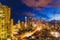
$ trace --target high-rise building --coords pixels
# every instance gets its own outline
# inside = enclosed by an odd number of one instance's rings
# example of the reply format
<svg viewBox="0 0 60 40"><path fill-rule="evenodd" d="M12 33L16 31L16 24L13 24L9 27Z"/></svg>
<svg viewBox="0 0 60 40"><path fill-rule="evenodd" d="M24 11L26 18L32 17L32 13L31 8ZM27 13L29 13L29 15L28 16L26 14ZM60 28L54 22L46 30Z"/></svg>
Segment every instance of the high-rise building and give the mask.
<svg viewBox="0 0 60 40"><path fill-rule="evenodd" d="M9 32L11 31L7 29L11 29L9 28L10 24L10 20L9 22L10 18L10 11L11 13L10 9L11 10L8 6L4 5L3 6L0 2L0 40L7 40L7 37L11 37L9 35L11 34Z"/></svg>
<svg viewBox="0 0 60 40"><path fill-rule="evenodd" d="M28 18L28 26L29 30L32 30L33 24L32 26L33 20L33 18Z"/></svg>

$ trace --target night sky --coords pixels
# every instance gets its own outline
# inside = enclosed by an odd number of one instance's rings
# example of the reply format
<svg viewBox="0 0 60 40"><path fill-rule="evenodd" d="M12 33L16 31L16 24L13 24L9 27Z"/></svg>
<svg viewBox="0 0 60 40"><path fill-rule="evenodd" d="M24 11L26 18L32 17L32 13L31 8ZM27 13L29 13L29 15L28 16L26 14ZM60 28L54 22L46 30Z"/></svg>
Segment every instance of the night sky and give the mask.
<svg viewBox="0 0 60 40"><path fill-rule="evenodd" d="M30 17L37 18L41 18L45 20L60 20L60 0L0 0L1 3L5 5L8 5L11 9L11 19L12 17L15 21L20 20L24 20L24 18L25 16Z"/></svg>

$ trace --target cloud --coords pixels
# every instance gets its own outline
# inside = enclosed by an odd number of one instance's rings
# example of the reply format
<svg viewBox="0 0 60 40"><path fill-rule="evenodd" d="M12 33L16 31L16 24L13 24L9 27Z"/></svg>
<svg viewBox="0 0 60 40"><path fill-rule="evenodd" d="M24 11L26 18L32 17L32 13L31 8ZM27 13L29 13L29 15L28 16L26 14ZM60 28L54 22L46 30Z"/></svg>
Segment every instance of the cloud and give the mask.
<svg viewBox="0 0 60 40"><path fill-rule="evenodd" d="M22 2L26 5L30 7L35 7L35 8L40 6L47 7L60 7L60 0L22 0Z"/></svg>
<svg viewBox="0 0 60 40"><path fill-rule="evenodd" d="M26 16L33 17L31 16L35 16L36 15L30 12L24 12L23 14Z"/></svg>
<svg viewBox="0 0 60 40"><path fill-rule="evenodd" d="M60 14L54 14L56 15L51 15L49 20L60 20Z"/></svg>
<svg viewBox="0 0 60 40"><path fill-rule="evenodd" d="M60 1L58 2L56 2L54 3L54 7L60 7Z"/></svg>
<svg viewBox="0 0 60 40"><path fill-rule="evenodd" d="M22 0L23 3L30 7L34 7L41 6L47 6L49 2L50 4L51 0Z"/></svg>

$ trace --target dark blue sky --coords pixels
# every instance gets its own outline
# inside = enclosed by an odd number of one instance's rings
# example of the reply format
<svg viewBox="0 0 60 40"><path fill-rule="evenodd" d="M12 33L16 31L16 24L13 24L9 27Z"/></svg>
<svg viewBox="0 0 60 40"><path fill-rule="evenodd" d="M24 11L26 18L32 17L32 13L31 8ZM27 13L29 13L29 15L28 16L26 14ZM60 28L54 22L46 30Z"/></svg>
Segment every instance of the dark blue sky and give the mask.
<svg viewBox="0 0 60 40"><path fill-rule="evenodd" d="M32 0L27 1L27 0L25 1L25 0L22 1L22 0L0 0L1 3L5 5L8 5L11 8L11 18L13 18L14 20L24 20L24 18L25 16L31 17L31 16L36 18L42 18L42 19L53 20L55 19L55 20L60 20L60 18L59 18L60 16L59 15L60 15L60 4L59 3L60 3L60 1L59 0L54 0L48 3L46 3L46 1L45 2L41 0L41 2L40 2L40 0L39 1L38 0L33 0L34 1L34 3L30 4ZM40 5L39 2L41 3ZM44 4L42 4L44 2ZM36 3L36 5L34 3ZM50 0L49 0L50 1ZM37 2L37 3L36 2ZM42 3L41 2L42 2ZM38 4L39 4L39 5ZM32 6L31 6L32 5Z"/></svg>

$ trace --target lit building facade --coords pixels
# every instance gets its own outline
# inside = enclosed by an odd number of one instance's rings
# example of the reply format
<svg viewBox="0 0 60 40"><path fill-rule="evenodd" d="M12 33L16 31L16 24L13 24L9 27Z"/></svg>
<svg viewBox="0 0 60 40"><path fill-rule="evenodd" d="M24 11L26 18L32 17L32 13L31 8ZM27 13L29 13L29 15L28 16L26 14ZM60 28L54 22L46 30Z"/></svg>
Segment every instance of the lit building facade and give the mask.
<svg viewBox="0 0 60 40"><path fill-rule="evenodd" d="M10 9L11 10L8 6L4 5L3 6L0 2L0 40L6 40L7 38L8 36L9 38L10 32L9 34L10 30L7 30L11 28L9 28L10 24L10 20L9 22L10 18L10 11L11 13Z"/></svg>

